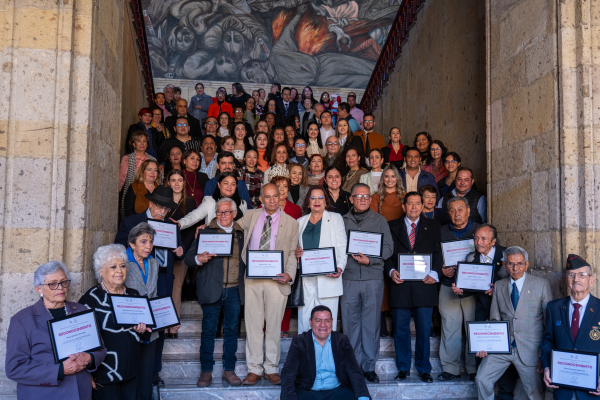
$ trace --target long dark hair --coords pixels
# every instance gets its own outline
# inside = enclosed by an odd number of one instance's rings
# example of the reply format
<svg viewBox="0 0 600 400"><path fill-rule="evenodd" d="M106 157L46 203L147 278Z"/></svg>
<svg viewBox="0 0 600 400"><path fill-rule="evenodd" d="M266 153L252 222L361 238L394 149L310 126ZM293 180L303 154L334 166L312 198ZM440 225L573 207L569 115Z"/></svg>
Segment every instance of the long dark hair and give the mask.
<svg viewBox="0 0 600 400"><path fill-rule="evenodd" d="M228 119L228 121L227 128L231 136L231 133L233 129L233 122L234 118L230 116L228 112L224 111L220 113L219 112L218 121L218 126L217 133L220 137L220 131L221 125L220 120L222 115L225 114L227 115Z"/></svg>
<svg viewBox="0 0 600 400"><path fill-rule="evenodd" d="M180 208L184 217L187 213L186 208L187 193L186 182L187 184L185 175L183 171L179 169L172 169L165 177L164 186L170 187L170 182L169 184L170 177L174 175L178 175L182 177L183 181L183 185L181 202L181 206Z"/></svg>
<svg viewBox="0 0 600 400"><path fill-rule="evenodd" d="M309 86L305 86L302 91L302 95L301 93L302 99L302 103L304 103L304 101L306 98L304 94L304 90L305 88L309 88L311 92L311 94L310 98L313 106L317 103L318 103L316 99L314 97L314 93L311 87Z"/></svg>
<svg viewBox="0 0 600 400"><path fill-rule="evenodd" d="M433 144L438 144L442 151L441 162L443 164L445 160L445 158L447 154L447 148L443 143L442 141L436 139L431 142L428 148L428 152L426 162L425 160L425 165L429 165L433 162L433 158L431 152L431 148Z"/></svg>
<svg viewBox="0 0 600 400"><path fill-rule="evenodd" d="M238 125L242 125L245 129L246 133L243 139L243 143L246 150L247 149L253 147L250 145L248 136L249 136L248 132L246 128L246 124L243 122L236 122L233 127L233 131L230 132L230 136L234 139L234 145L237 144L238 140L237 136L235 134L235 130Z"/></svg>
<svg viewBox="0 0 600 400"><path fill-rule="evenodd" d="M237 93L236 96L237 97L238 97L242 94L246 94L246 92L243 87L241 83L237 82L233 83L233 85L235 88Z"/></svg>
<svg viewBox="0 0 600 400"><path fill-rule="evenodd" d="M219 185L225 178L230 177L234 178L236 183L236 188L234 194L230 197L236 204L239 208L241 205L241 199L238 192L238 179L235 173L231 172L224 172L219 175L218 181ZM213 194L212 197L215 201L217 201L224 197L221 193L219 186L217 185Z"/></svg>
<svg viewBox="0 0 600 400"><path fill-rule="evenodd" d="M174 148L176 148L180 150L182 155L180 161L180 167L183 167L183 154L185 151L185 149L179 145L175 145L167 152L167 156L165 160L164 171L164 175L166 176L174 169L170 160L170 156L171 152Z"/></svg>
<svg viewBox="0 0 600 400"><path fill-rule="evenodd" d="M314 122L310 122L307 126L304 133L304 138L307 144L307 146L310 145L310 139L308 133L310 126L315 125L316 125L318 129L318 125L317 123L313 121ZM321 138L320 129L317 136L317 143L319 148L322 149L323 149L323 144Z"/></svg>
<svg viewBox="0 0 600 400"><path fill-rule="evenodd" d="M332 210L332 204L331 206L330 196L328 196L326 190L323 186L319 185L312 185L308 190L304 199L302 210L304 215L310 214L311 211L309 207L310 202L310 198L314 190L319 190L323 191L325 203L325 210L330 211Z"/></svg>

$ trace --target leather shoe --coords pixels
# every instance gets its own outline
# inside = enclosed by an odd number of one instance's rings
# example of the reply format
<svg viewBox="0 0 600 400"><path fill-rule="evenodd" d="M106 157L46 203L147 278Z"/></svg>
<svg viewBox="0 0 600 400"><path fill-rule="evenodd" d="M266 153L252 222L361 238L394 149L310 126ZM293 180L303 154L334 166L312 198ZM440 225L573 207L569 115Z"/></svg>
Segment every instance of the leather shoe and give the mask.
<svg viewBox="0 0 600 400"><path fill-rule="evenodd" d="M470 373L469 376L470 381L475 382L475 379L477 374L475 373Z"/></svg>
<svg viewBox="0 0 600 400"><path fill-rule="evenodd" d="M165 383L163 379L157 374L156 373L153 377L152 384L154 386L164 387L165 385Z"/></svg>
<svg viewBox="0 0 600 400"><path fill-rule="evenodd" d="M281 383L281 378L279 374L280 373L267 374L265 371L264 376L264 378L274 385L280 385Z"/></svg>
<svg viewBox="0 0 600 400"><path fill-rule="evenodd" d="M208 387L210 384L212 380L212 371L202 371L200 377L198 378L197 385L199 387Z"/></svg>
<svg viewBox="0 0 600 400"><path fill-rule="evenodd" d="M419 377L421 380L422 381L426 383L432 383L433 381L433 379L430 373L419 373Z"/></svg>
<svg viewBox="0 0 600 400"><path fill-rule="evenodd" d="M225 380L232 386L239 386L242 384L242 380L236 375L235 371L224 371L222 377Z"/></svg>
<svg viewBox="0 0 600 400"><path fill-rule="evenodd" d="M449 381L460 378L460 375L456 375L446 372L441 373L443 374L438 375L438 380L443 381Z"/></svg>
<svg viewBox="0 0 600 400"><path fill-rule="evenodd" d="M243 385L250 386L256 385L257 382L261 380L261 378L259 375L252 373L248 373L244 380L243 381Z"/></svg>
<svg viewBox="0 0 600 400"><path fill-rule="evenodd" d="M403 380L407 379L408 376L410 376L410 371L399 371L394 380L399 381L399 380Z"/></svg>
<svg viewBox="0 0 600 400"><path fill-rule="evenodd" d="M379 383L379 378L377 374L373 371L366 371L368 372L364 372L364 375L367 380L372 383Z"/></svg>

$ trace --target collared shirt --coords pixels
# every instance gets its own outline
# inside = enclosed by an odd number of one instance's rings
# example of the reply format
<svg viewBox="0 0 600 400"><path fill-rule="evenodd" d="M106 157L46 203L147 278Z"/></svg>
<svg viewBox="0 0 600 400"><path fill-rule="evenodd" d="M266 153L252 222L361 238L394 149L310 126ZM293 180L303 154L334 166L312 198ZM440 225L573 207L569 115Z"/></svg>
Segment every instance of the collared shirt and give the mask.
<svg viewBox="0 0 600 400"><path fill-rule="evenodd" d="M407 217L405 217L404 220L407 231L407 236L409 236L411 231L412 231L412 227L413 221L412 221ZM436 282L439 282L439 277L437 272L432 270L430 270L430 271L427 275L432 277ZM414 223L416 226L415 230L418 231L418 225L420 220L420 216ZM391 273L396 269L391 269L389 275L391 278Z"/></svg>
<svg viewBox="0 0 600 400"><path fill-rule="evenodd" d="M328 130L327 130L323 127L320 128L321 140L324 145L325 145L327 138L331 136L335 136L335 129L333 129L333 127Z"/></svg>
<svg viewBox="0 0 600 400"><path fill-rule="evenodd" d="M407 170L405 170L406 188L407 193L410 192L418 192L418 180L421 172L421 168L419 166L419 169L417 173L414 177L414 178L411 177Z"/></svg>
<svg viewBox="0 0 600 400"><path fill-rule="evenodd" d="M200 169L200 171L206 174L209 178L213 178L214 177L213 173L217 158L217 154L216 152L211 161L208 165L206 165L205 158L204 154L201 155L202 159Z"/></svg>
<svg viewBox="0 0 600 400"><path fill-rule="evenodd" d="M585 298L578 302L575 302L572 297L570 297L569 308L569 325L571 325L572 317L574 310L574 304L576 303L582 305L579 309L579 326L580 326L583 319L587 304L590 298L590 294L588 292L588 294Z"/></svg>
<svg viewBox="0 0 600 400"><path fill-rule="evenodd" d="M477 205L477 209L482 219L482 222L485 223L487 222L487 200L485 195L482 195L479 200ZM438 208L442 208L443 200L443 198L441 198L438 203ZM453 197L463 197L457 195L456 189L452 190ZM408 173L407 175L407 183L408 181ZM465 195L470 191L469 189ZM408 188L407 191L408 193Z"/></svg>
<svg viewBox="0 0 600 400"><path fill-rule="evenodd" d="M483 263L491 264L492 263L495 256L495 252L496 248L494 245L487 255L481 254L480 255L480 262ZM486 256L489 260L489 261L486 260Z"/></svg>
<svg viewBox="0 0 600 400"><path fill-rule="evenodd" d="M160 258L157 258L160 267L166 267L168 262L168 254L166 249L162 249L154 248L155 255L157 252L161 252L162 256L162 259L165 260L164 263L164 265L160 265ZM150 219L154 219L151 214L150 210L148 209L147 208L146 213L147 217Z"/></svg>
<svg viewBox="0 0 600 400"><path fill-rule="evenodd" d="M519 293L520 296L522 291L522 290L526 275L526 273L524 273L524 275L516 281L515 282L511 276L510 281L511 284L509 288L509 294L512 293L513 284L516 282L517 289Z"/></svg>
<svg viewBox="0 0 600 400"><path fill-rule="evenodd" d="M251 250L259 250L261 238L262 233L264 225L266 222L267 213L265 209L263 209L259 216L252 232L248 249ZM281 214L281 209L279 208L276 213L271 215L271 233L270 246L269 250L275 250L275 246Z"/></svg>
<svg viewBox="0 0 600 400"><path fill-rule="evenodd" d="M350 115L352 115L357 121L359 123L360 129L364 129L363 124L364 112L358 108L356 107L355 107L350 110Z"/></svg>

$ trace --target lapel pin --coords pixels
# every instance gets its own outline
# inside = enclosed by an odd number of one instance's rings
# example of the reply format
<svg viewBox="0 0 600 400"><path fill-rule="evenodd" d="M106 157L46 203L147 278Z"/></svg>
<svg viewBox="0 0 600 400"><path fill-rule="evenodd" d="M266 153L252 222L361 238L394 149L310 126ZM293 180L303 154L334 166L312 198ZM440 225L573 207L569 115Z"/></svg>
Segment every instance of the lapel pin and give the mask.
<svg viewBox="0 0 600 400"><path fill-rule="evenodd" d="M563 309L566 309L565 305L564 307L563 305Z"/></svg>
<svg viewBox="0 0 600 400"><path fill-rule="evenodd" d="M530 293L530 291L527 292Z"/></svg>

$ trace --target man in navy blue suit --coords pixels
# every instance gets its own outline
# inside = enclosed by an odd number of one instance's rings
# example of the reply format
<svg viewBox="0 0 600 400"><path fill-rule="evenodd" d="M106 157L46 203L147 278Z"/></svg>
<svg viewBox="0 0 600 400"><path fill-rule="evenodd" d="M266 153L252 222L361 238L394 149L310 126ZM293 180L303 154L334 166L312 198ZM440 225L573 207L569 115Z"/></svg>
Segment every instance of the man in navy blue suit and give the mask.
<svg viewBox="0 0 600 400"><path fill-rule="evenodd" d="M278 122L281 126L287 124L290 118L293 123L293 117L299 117L298 105L296 101L292 101L291 96L291 89L288 87L284 87L281 92L281 98L276 98Z"/></svg>
<svg viewBox="0 0 600 400"><path fill-rule="evenodd" d="M592 399L600 395L600 378L596 390L588 392L581 390L564 389L551 384L550 373L550 357L552 349L580 351L596 353L600 352L600 300L590 294L590 289L594 284L594 277L592 269L587 261L576 255L569 253L566 266L567 285L570 289L570 296L549 302L547 306L547 321L541 348L541 359L544 370L544 381L547 387L554 388L554 400L568 400L575 399L579 400Z"/></svg>
<svg viewBox="0 0 600 400"><path fill-rule="evenodd" d="M410 192L419 192L420 187L427 185L431 185L437 189L437 183L434 176L430 173L422 170L420 166L421 158L419 150L415 148L408 148L405 153L406 163L406 167L399 171L402 180L407 193ZM439 196L439 190L438 192L438 198Z"/></svg>

